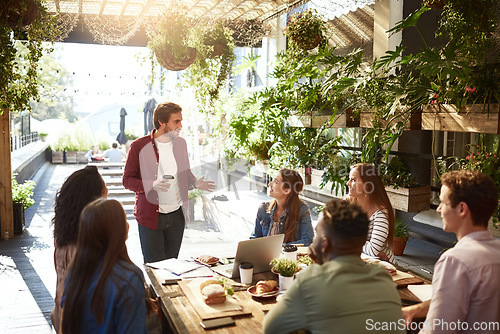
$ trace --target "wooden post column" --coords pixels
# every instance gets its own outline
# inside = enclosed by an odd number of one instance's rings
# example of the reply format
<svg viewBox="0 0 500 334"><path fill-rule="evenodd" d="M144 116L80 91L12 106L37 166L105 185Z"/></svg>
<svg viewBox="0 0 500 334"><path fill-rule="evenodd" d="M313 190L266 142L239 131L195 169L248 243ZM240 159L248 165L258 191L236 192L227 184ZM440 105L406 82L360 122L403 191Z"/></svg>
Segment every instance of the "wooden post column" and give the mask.
<svg viewBox="0 0 500 334"><path fill-rule="evenodd" d="M11 156L10 145L11 147L10 138L10 116L9 110L3 109L0 118L0 131L1 135L0 142L0 160L1 162L0 167L0 238L4 239L7 231L9 239L14 237L13 214L12 194L11 177Z"/></svg>

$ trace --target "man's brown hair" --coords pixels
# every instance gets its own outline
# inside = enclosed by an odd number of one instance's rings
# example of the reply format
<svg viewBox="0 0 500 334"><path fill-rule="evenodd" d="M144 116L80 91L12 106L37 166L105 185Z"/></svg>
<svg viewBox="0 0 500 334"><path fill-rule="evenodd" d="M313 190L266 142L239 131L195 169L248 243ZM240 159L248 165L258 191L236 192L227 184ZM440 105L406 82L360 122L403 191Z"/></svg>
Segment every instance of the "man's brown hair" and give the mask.
<svg viewBox="0 0 500 334"><path fill-rule="evenodd" d="M492 179L485 174L479 171L459 170L461 171L451 171L446 173L441 176L441 181L442 185L446 186L450 189L449 196L450 205L454 208L461 202L466 203L470 210L474 225L480 225L487 226L490 218L498 205L497 189Z"/></svg>
<svg viewBox="0 0 500 334"><path fill-rule="evenodd" d="M167 123L169 120L171 114L176 113L182 112L182 108L179 105L172 102L164 102L166 103L162 103L157 106L154 112L153 121L154 119L154 126L157 130L160 126L159 120L163 123Z"/></svg>

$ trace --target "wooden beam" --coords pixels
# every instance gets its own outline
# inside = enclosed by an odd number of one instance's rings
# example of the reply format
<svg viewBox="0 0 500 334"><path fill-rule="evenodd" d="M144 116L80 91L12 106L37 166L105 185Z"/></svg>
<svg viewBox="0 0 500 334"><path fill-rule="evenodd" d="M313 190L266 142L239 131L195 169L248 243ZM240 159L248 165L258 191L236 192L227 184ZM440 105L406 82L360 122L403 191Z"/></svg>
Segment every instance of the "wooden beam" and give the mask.
<svg viewBox="0 0 500 334"><path fill-rule="evenodd" d="M12 195L11 176L11 154L10 149L11 145L10 136L10 114L8 109L2 109L3 113L0 117L0 133L1 137L0 142L0 160L2 163L0 166L0 228L1 238L4 239L7 234L10 238L14 238L13 213Z"/></svg>
<svg viewBox="0 0 500 334"><path fill-rule="evenodd" d="M247 0L241 0L237 2L234 2L233 6L230 7L220 15L216 18L216 21L222 18L224 18L228 16L231 11L235 10Z"/></svg>
<svg viewBox="0 0 500 334"><path fill-rule="evenodd" d="M126 0L122 7L121 13L120 14L120 18L124 16L122 15L124 15L127 8L129 4L129 0Z"/></svg>
<svg viewBox="0 0 500 334"><path fill-rule="evenodd" d="M101 5L98 16L101 16L102 15L107 3L107 0L103 0L101 4Z"/></svg>

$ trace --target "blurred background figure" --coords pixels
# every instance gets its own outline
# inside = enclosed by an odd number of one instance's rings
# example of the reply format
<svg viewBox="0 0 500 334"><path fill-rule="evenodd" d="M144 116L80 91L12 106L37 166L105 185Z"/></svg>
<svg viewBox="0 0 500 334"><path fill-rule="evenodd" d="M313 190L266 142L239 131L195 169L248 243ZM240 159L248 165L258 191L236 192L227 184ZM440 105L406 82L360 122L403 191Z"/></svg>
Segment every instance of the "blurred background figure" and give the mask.
<svg viewBox="0 0 500 334"><path fill-rule="evenodd" d="M85 156L88 160L89 162L92 161L100 161L104 160L104 157L102 156L102 152L100 151L99 146L98 144L94 144L93 148L86 153Z"/></svg>
<svg viewBox="0 0 500 334"><path fill-rule="evenodd" d="M102 156L109 159L109 162L113 163L117 163L122 162L126 155L124 151L120 149L118 149L118 145L117 141L112 143L112 148L109 149L104 152Z"/></svg>

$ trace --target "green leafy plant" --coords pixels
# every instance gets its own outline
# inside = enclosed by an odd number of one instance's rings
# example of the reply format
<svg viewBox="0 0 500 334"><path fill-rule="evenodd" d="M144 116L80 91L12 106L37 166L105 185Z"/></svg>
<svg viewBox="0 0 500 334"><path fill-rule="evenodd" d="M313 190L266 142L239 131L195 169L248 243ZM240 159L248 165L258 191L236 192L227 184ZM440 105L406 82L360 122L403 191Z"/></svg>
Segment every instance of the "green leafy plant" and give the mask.
<svg viewBox="0 0 500 334"><path fill-rule="evenodd" d="M133 131L129 130L125 130L125 134L127 139L130 140L134 140L138 138L139 136L136 135Z"/></svg>
<svg viewBox="0 0 500 334"><path fill-rule="evenodd" d="M425 104L438 104L442 103L455 104L458 110L462 105L480 103L487 104L500 100L500 75L498 51L499 41L493 34L500 24L496 14L496 0L483 0L472 2L465 0L451 0L446 2L439 21L439 27L435 36L444 40L444 47L430 47L418 27L418 22L430 8L424 5L419 9L397 24L388 32L393 33L406 29L415 29L420 35L425 46L421 51L415 54L403 54L404 49L401 45L391 56L383 58L383 65L392 64L411 74L413 80L407 91L407 100L415 108Z"/></svg>
<svg viewBox="0 0 500 334"><path fill-rule="evenodd" d="M394 237L398 237L404 239L408 239L410 235L408 228L408 226L404 223L402 219L397 218L395 221L394 233Z"/></svg>
<svg viewBox="0 0 500 334"><path fill-rule="evenodd" d="M416 180L407 169L403 161L398 157L393 157L388 164L384 163L380 164L380 171L382 179L385 185L393 186L395 189L402 188L409 188L418 186L418 182Z"/></svg>
<svg viewBox="0 0 500 334"><path fill-rule="evenodd" d="M220 284L224 287L226 294L232 296L230 295L234 295L234 290L230 283L224 278L219 278L218 280Z"/></svg>
<svg viewBox="0 0 500 334"><path fill-rule="evenodd" d="M285 258L275 258L271 260L270 265L271 265L273 270L277 272L282 276L287 277L292 277L300 268L300 267L297 261L291 259Z"/></svg>
<svg viewBox="0 0 500 334"><path fill-rule="evenodd" d="M14 203L22 203L24 210L25 210L32 206L35 202L33 198L35 182L31 180L25 182L20 185L12 175L12 199Z"/></svg>
<svg viewBox="0 0 500 334"><path fill-rule="evenodd" d="M306 255L299 257L297 260L299 264L304 264L308 266L312 264L314 262L310 256L309 255Z"/></svg>
<svg viewBox="0 0 500 334"><path fill-rule="evenodd" d="M194 62L186 71L182 76L186 81L186 85L194 88L195 96L201 110L209 114L214 114L215 104L219 97L219 92L227 84L235 58L234 49L235 47L232 35L232 31L224 25L224 21L219 21L213 25L209 25L206 23L200 23L193 29L193 33L191 37L192 43L196 48L198 52L198 56Z"/></svg>
<svg viewBox="0 0 500 334"><path fill-rule="evenodd" d="M194 23L192 18L188 15L186 10L180 6L173 5L159 15L156 24L152 30L148 31L149 43L148 41L147 47L154 51L157 59L168 47L176 63L181 63L192 57L191 56L191 47L189 43L189 31Z"/></svg>
<svg viewBox="0 0 500 334"><path fill-rule="evenodd" d="M193 189L188 192L188 199L192 200L196 200L201 197L202 193L203 193L202 190L197 189Z"/></svg>
<svg viewBox="0 0 500 334"><path fill-rule="evenodd" d="M468 145L469 153L465 158L461 157L452 157L446 158L440 157L438 160L438 167L440 175L450 170L456 169L475 170L480 171L492 178L497 188L500 189L500 145L497 138L496 146L496 150L488 150L487 146L482 144L476 145ZM493 221L495 228L500 220L500 205L493 217ZM500 192L499 194L499 202L500 200Z"/></svg>
<svg viewBox="0 0 500 334"><path fill-rule="evenodd" d="M10 1L18 6L11 6L9 0L2 4L2 8L17 12L20 16L32 6L36 6L38 13L33 22L25 27L21 27L16 24L18 23L22 26L22 18L14 25L0 24L0 114L6 109L15 112L31 111L30 101L39 99L38 73L38 62L45 52L52 51L51 45L42 43L54 41L60 32L57 23L57 17L49 13L42 0L19 0L21 1ZM19 39L23 34L23 41L16 41L12 38L13 34ZM21 53L19 45L24 45L25 49ZM24 61L19 61L20 57Z"/></svg>
<svg viewBox="0 0 500 334"><path fill-rule="evenodd" d="M316 10L312 9L309 9L299 13L290 15L285 29L283 34L292 42L291 44L301 49L307 50L315 47L320 41L326 42L326 38L328 34L328 25L322 17L318 15Z"/></svg>

